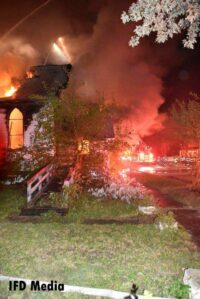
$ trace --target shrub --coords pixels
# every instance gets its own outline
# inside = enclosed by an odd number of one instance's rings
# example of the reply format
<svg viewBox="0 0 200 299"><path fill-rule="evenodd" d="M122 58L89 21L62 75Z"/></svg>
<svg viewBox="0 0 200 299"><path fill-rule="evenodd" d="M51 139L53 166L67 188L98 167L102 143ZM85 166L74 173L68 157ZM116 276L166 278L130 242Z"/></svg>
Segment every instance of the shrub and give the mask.
<svg viewBox="0 0 200 299"><path fill-rule="evenodd" d="M119 185L115 183L113 183L109 185L101 188L91 188L87 191L90 193L94 196L100 198L109 198L116 199L129 203L134 199L142 199L144 196L143 190L139 187L127 186Z"/></svg>
<svg viewBox="0 0 200 299"><path fill-rule="evenodd" d="M77 199L81 192L81 189L79 185L78 184L74 184L72 185L63 187L63 192L51 192L49 195L47 200L50 205L55 207L68 208L73 200Z"/></svg>
<svg viewBox="0 0 200 299"><path fill-rule="evenodd" d="M137 199L141 199L145 197L144 189L139 183L135 186L134 186L120 182L113 182L101 188L91 188L87 191L90 193L94 196L101 199L105 198L109 198L116 199L126 202L130 204L132 200Z"/></svg>

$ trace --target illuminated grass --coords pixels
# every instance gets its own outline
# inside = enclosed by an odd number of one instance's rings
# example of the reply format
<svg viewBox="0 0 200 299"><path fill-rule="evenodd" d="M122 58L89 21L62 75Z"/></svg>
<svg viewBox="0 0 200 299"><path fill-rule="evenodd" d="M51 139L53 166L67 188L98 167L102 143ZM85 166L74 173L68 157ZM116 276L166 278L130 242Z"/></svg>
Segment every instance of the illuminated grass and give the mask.
<svg viewBox="0 0 200 299"><path fill-rule="evenodd" d="M82 221L87 218L93 219L98 218L113 218L129 216L134 216L138 214L138 210L135 205L130 205L124 202L122 202L118 200L108 200L104 201L100 200L100 201L95 198L91 196L89 197L85 195L78 200L75 200L72 205L66 218L70 221L78 222Z"/></svg>
<svg viewBox="0 0 200 299"><path fill-rule="evenodd" d="M152 290L157 295L161 293L166 286L170 285L174 278L182 277L182 268L200 266L198 262L198 254L193 250L189 241L186 241L181 232L177 233L160 233L153 227L149 225L138 226L126 225L121 226L113 225L102 226L94 225L90 226L73 224L68 225L56 224L19 224L1 223L1 231L0 244L1 250L0 254L1 272L5 275L10 275L32 279L51 280L56 280L68 284L104 288L109 288L126 291L130 289L131 282L135 281L140 287Z"/></svg>
<svg viewBox="0 0 200 299"><path fill-rule="evenodd" d="M2 274L32 279L39 279L45 281L55 280L68 284L100 288L109 288L124 291L129 291L132 283L135 282L140 288L140 294L145 289L151 290L154 295L162 295L175 279L182 279L182 268L193 267L200 268L200 256L186 233L180 230L177 232L160 232L152 225L84 225L77 223L66 224L54 223L39 223L35 224L27 223L11 223L5 220L0 222L0 269ZM89 298L89 296L52 294L40 294L28 293L29 298ZM8 283L2 283L0 287L0 295L8 295ZM19 298L23 297L18 293Z"/></svg>
<svg viewBox="0 0 200 299"><path fill-rule="evenodd" d="M4 220L6 218L13 212L19 212L19 208L24 204L25 200L24 192L23 191L21 187L11 186L4 186L0 184L0 221Z"/></svg>

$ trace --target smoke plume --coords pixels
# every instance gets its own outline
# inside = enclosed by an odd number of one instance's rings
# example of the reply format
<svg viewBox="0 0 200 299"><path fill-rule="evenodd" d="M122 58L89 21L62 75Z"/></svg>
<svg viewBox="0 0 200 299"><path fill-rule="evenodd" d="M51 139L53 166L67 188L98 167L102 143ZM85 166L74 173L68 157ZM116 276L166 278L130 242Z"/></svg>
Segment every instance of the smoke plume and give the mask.
<svg viewBox="0 0 200 299"><path fill-rule="evenodd" d="M10 89L12 85L17 86L24 75L28 67L35 63L37 60L38 55L36 51L30 44L19 38L9 38L9 39L0 43L0 95L1 97L5 96L6 91Z"/></svg>
<svg viewBox="0 0 200 299"><path fill-rule="evenodd" d="M161 129L164 117L158 113L158 109L166 100L163 96L163 89L167 89L163 84L163 78L168 74L170 69L179 67L187 55L181 53L174 40L163 45L157 45L149 38L143 40L137 48L130 48L128 44L133 28L133 24L123 25L120 19L122 11L128 8L132 1L110 0L103 0L99 1L89 0L70 1L62 0L49 1L48 6L40 11L17 29L14 37L5 40L0 45L0 96L4 94L6 88L23 75L30 65L43 62L52 63L73 63L73 71L70 78L70 84L75 84L77 92L95 99L98 93L103 94L107 100L114 99L123 109L121 116L124 120L124 125L128 124L130 130L133 129L143 136ZM27 0L21 0L21 9ZM10 29L10 23L5 25ZM23 17L28 12L24 11ZM58 47L63 51L61 53ZM30 14L30 7L28 13Z"/></svg>
<svg viewBox="0 0 200 299"><path fill-rule="evenodd" d="M133 49L128 46L128 37L131 29L124 27L120 21L120 15L121 11L118 6L114 7L106 4L100 11L92 33L88 35L81 34L80 36L72 37L66 35L64 40L69 52L71 56L71 61L74 66L73 77L69 80L79 81L78 92L89 97L96 97L97 92L104 95L106 99L114 99L118 105L124 107L127 112L124 116L124 124L128 124L130 130L135 129L139 134L144 135L148 134L153 130L161 129L163 117L158 116L158 107L165 101L161 95L162 89L162 81L161 77L164 70L159 64L159 58L152 56L151 44L147 41L138 47Z"/></svg>

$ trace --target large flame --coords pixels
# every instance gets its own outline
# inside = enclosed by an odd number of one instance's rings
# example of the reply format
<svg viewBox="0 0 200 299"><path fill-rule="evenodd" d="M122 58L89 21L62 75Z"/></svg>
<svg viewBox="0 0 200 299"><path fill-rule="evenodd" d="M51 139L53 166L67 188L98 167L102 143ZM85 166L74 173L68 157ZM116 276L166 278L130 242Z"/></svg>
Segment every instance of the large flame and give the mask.
<svg viewBox="0 0 200 299"><path fill-rule="evenodd" d="M14 94L17 90L17 88L16 87L12 85L9 89L6 90L4 96L7 97L11 97L13 94L14 96Z"/></svg>

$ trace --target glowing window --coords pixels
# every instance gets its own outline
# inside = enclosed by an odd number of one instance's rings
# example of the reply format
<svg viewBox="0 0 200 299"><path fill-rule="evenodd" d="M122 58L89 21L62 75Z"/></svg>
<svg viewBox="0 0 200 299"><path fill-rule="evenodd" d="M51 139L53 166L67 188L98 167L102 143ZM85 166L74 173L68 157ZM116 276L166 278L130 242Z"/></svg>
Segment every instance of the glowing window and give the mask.
<svg viewBox="0 0 200 299"><path fill-rule="evenodd" d="M19 148L23 146L23 116L21 112L16 108L11 112L9 120L9 143L10 141L9 146L11 149L15 149Z"/></svg>

